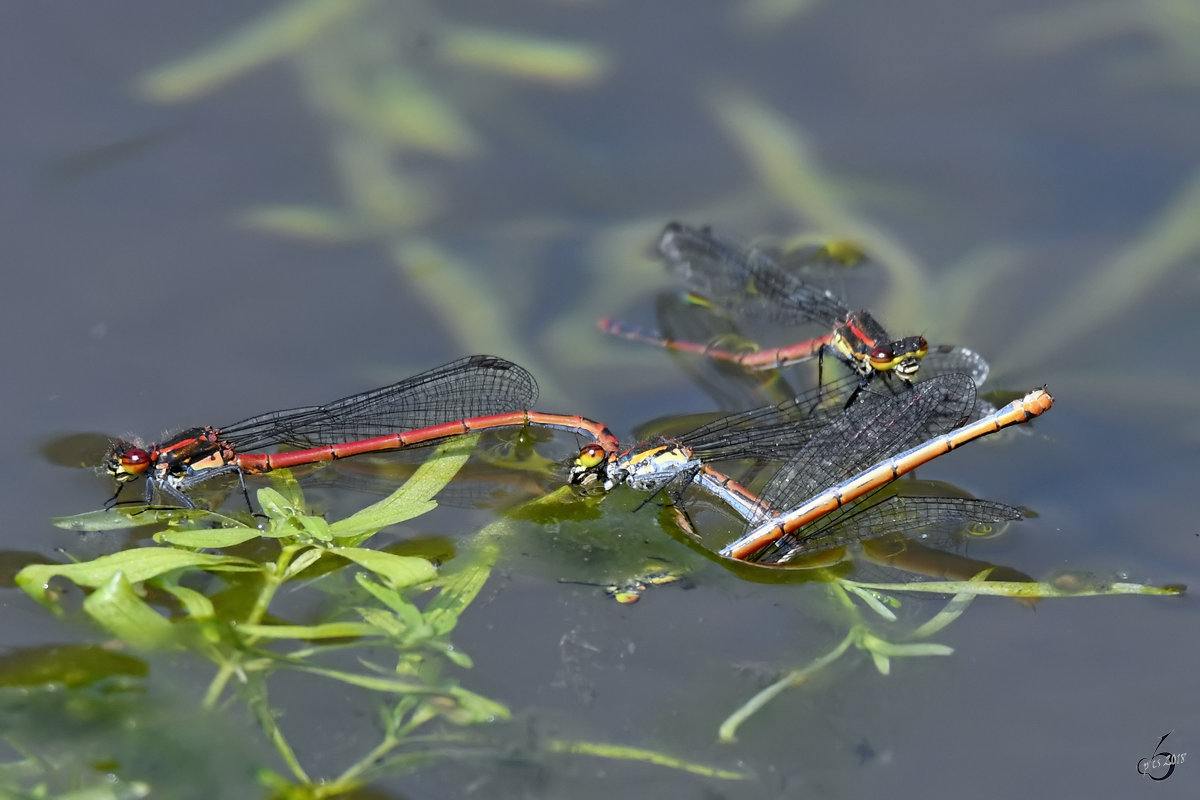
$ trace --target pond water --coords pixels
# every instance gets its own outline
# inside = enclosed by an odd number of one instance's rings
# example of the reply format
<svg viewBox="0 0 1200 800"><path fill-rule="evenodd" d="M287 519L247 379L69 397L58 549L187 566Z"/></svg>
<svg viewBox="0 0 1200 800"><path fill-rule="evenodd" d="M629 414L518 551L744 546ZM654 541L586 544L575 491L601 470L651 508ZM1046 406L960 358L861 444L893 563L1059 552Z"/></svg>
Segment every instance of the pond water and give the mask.
<svg viewBox="0 0 1200 800"><path fill-rule="evenodd" d="M650 3L338 4L94 4L22 7L0 33L7 124L0 128L0 216L9 279L3 299L9 461L0 486L9 520L0 533L11 571L30 561L86 560L140 542L129 535L61 531L49 519L99 508L111 490L105 478L45 456L46 444L77 433L146 436L344 396L479 351L527 365L542 385L540 408L601 418L623 438L652 417L714 410L715 403L667 353L603 337L595 321L609 315L651 322L654 296L669 280L648 254L665 221L711 222L747 237L821 233L854 238L881 263L850 274L838 288L899 330L976 349L993 364L987 389L1016 392L1047 384L1058 403L1042 420L923 467L919 476L1037 512L996 538L971 543L968 555L1045 579L1066 572L1153 585L1198 583L1200 534L1190 502L1198 472L1197 376L1185 348L1200 331L1197 218L1200 201L1200 38L1155 5L1114 20L1080 3L770 3ZM519 521L488 582L450 637L475 663L453 677L514 713L486 750L373 783L382 796L643 797L914 796L920 794L1130 796L1147 780L1135 767L1168 731L1167 752L1200 751L1200 712L1190 683L1200 655L1191 597L1065 597L1032 604L984 596L930 641L954 648L948 657L893 658L887 677L856 650L749 718L733 743L718 743L718 725L771 680L830 651L859 617L899 641L946 603L906 593L896 624L848 614L820 582L758 582L704 558L629 494L560 517ZM41 720L21 741L106 764L126 780L152 781L162 796L254 796L256 765L283 769L242 704L195 716L212 668L196 657L138 655L150 664L138 699L9 697L8 720ZM335 775L374 746L378 733L375 697L286 675L272 690L310 777ZM55 619L17 588L4 590L7 651L108 641L78 615ZM691 568L690 587L657 586L631 607L614 604L597 586L631 563L659 559ZM446 506L385 534L458 549L497 512ZM750 776L733 781L634 761L549 753L549 743L568 739L643 748ZM111 729L189 729L204 763L128 738L105 755ZM524 62L495 44L530 47L528 37L575 45ZM1191 763L1154 787L1161 796L1195 795ZM297 617L318 617L333 600L289 598ZM346 513L374 498L322 493ZM540 450L562 460L577 444L562 436ZM266 23L287 7L295 17L286 36ZM511 504L529 495L511 486L496 490Z"/></svg>

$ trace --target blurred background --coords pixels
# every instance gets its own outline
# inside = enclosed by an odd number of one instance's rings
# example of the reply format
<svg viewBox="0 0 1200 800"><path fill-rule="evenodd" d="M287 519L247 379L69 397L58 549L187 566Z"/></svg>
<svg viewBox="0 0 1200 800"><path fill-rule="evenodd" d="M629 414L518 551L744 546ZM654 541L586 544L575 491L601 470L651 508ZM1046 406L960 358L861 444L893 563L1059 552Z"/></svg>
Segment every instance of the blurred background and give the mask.
<svg viewBox="0 0 1200 800"><path fill-rule="evenodd" d="M1031 429L965 449L921 474L1037 513L970 553L1044 579L1062 570L1151 584L1196 583L1200 531L1189 503L1197 478L1197 374L1188 350L1200 331L1200 94L1200 5L1182 0L1136 3L834 3L758 0L713 4L548 0L491 4L302 0L266 3L25 5L0 32L0 143L6 429L3 548L13 567L48 556L86 558L121 547L121 540L57 530L49 518L100 507L110 483L46 444L79 433L146 436L344 396L479 351L527 365L543 386L539 408L602 419L624 439L644 420L716 407L667 353L602 336L595 321L608 315L652 323L655 293L671 285L651 248L668 219L712 224L745 237L810 235L854 240L875 258L838 288L901 334L967 346L988 358L997 392L1049 385L1058 405ZM664 588L625 608L593 588L560 583L586 549L552 525L513 552L454 635L477 661L463 683L510 706L526 731L616 741L753 772L752 781L727 782L646 766L563 758L530 768L454 763L380 788L405 795L740 797L915 794L930 783L979 796L1136 792L1136 762L1170 729L1176 751L1200 750L1200 710L1188 685L1198 652L1192 600L1133 597L1054 599L1036 605L983 598L937 639L956 650L949 658L898 659L884 678L861 656L778 698L729 744L715 743L718 724L761 685L761 677L808 663L841 636L821 586L756 584L696 557L665 533L654 513L608 503L583 532L643 543L664 556L700 561L692 591ZM17 589L4 593L7 648L89 639L88 628L52 621ZM330 762L372 723L332 708L337 740L306 743ZM1155 790L1180 796L1196 784L1186 763ZM157 693L174 696L172 676L157 670ZM473 530L452 516L421 524Z"/></svg>

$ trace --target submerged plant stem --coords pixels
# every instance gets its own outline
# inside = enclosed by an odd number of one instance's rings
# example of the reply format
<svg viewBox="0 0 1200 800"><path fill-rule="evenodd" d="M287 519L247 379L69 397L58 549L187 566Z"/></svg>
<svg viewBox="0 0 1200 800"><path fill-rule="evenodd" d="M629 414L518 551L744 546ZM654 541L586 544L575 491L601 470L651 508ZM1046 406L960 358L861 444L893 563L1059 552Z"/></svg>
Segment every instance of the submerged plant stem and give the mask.
<svg viewBox="0 0 1200 800"><path fill-rule="evenodd" d="M276 593L285 580L291 562L297 553L307 546L288 545L281 548L280 555L270 573L264 570L262 587L252 609L244 623L254 625L260 624L265 616ZM235 653L230 660L224 661L210 684L203 701L203 707L209 709L215 706L230 678L242 668L242 660L240 654ZM259 637L251 635L244 640L247 646L252 645Z"/></svg>
<svg viewBox="0 0 1200 800"><path fill-rule="evenodd" d="M842 656L859 638L859 632L857 626L845 635L843 640L826 654L819 657L803 669L791 671L781 679L761 691L744 704L726 719L719 728L719 740L728 743L736 741L736 733L741 724L787 688L804 682L808 677L832 663Z"/></svg>
<svg viewBox="0 0 1200 800"><path fill-rule="evenodd" d="M311 780L296 755L276 721L276 714L268 702L265 684L256 678L253 681L248 702L260 725L295 778L302 783L311 784Z"/></svg>

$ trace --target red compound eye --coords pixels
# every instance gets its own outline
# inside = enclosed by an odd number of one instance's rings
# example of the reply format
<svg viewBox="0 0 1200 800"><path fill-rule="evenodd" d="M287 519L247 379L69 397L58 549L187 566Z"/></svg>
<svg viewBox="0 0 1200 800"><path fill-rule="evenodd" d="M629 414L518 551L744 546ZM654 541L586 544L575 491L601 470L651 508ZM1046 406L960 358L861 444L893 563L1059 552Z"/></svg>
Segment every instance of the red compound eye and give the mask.
<svg viewBox="0 0 1200 800"><path fill-rule="evenodd" d="M139 475L145 472L151 464L151 458L149 453L141 448L132 447L123 451L119 456L118 461L122 472L133 475Z"/></svg>
<svg viewBox="0 0 1200 800"><path fill-rule="evenodd" d="M893 351L889 346L883 345L877 345L871 349L869 358L873 365L877 367L882 367L891 364L895 357Z"/></svg>

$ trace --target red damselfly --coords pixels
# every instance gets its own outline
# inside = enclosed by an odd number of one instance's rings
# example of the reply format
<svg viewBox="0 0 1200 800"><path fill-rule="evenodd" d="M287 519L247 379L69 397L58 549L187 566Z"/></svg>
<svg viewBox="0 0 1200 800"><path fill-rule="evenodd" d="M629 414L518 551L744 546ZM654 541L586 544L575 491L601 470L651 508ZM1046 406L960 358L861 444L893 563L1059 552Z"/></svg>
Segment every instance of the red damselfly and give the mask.
<svg viewBox="0 0 1200 800"><path fill-rule="evenodd" d="M123 486L141 476L147 477L146 502L152 503L156 489L190 509L195 506L188 492L204 481L226 474L264 473L275 469L330 461L351 456L433 444L473 431L534 425L589 436L600 449L615 453L618 441L606 426L578 416L550 414L529 410L539 395L536 381L526 369L499 357L470 356L375 390L352 395L327 404L269 412L222 427L189 428L159 443L144 446L122 441L113 442L104 466L119 486L110 503L115 502ZM300 448L291 452L269 454L253 451L280 445Z"/></svg>
<svg viewBox="0 0 1200 800"><path fill-rule="evenodd" d="M613 320L603 320L600 327L614 335L734 363L748 369L774 369L830 353L847 363L865 382L876 375L895 374L904 383L911 383L931 348L922 335L893 339L867 310L853 310L834 293L805 281L795 269L786 269L767 252L704 228L673 222L667 225L657 247L669 270L700 298L692 298L696 305L712 302L741 318L787 325L816 323L830 332L799 343L771 349L730 350L720 344L672 338ZM939 345L934 352L960 364L961 370L986 377L986 364L970 351Z"/></svg>

